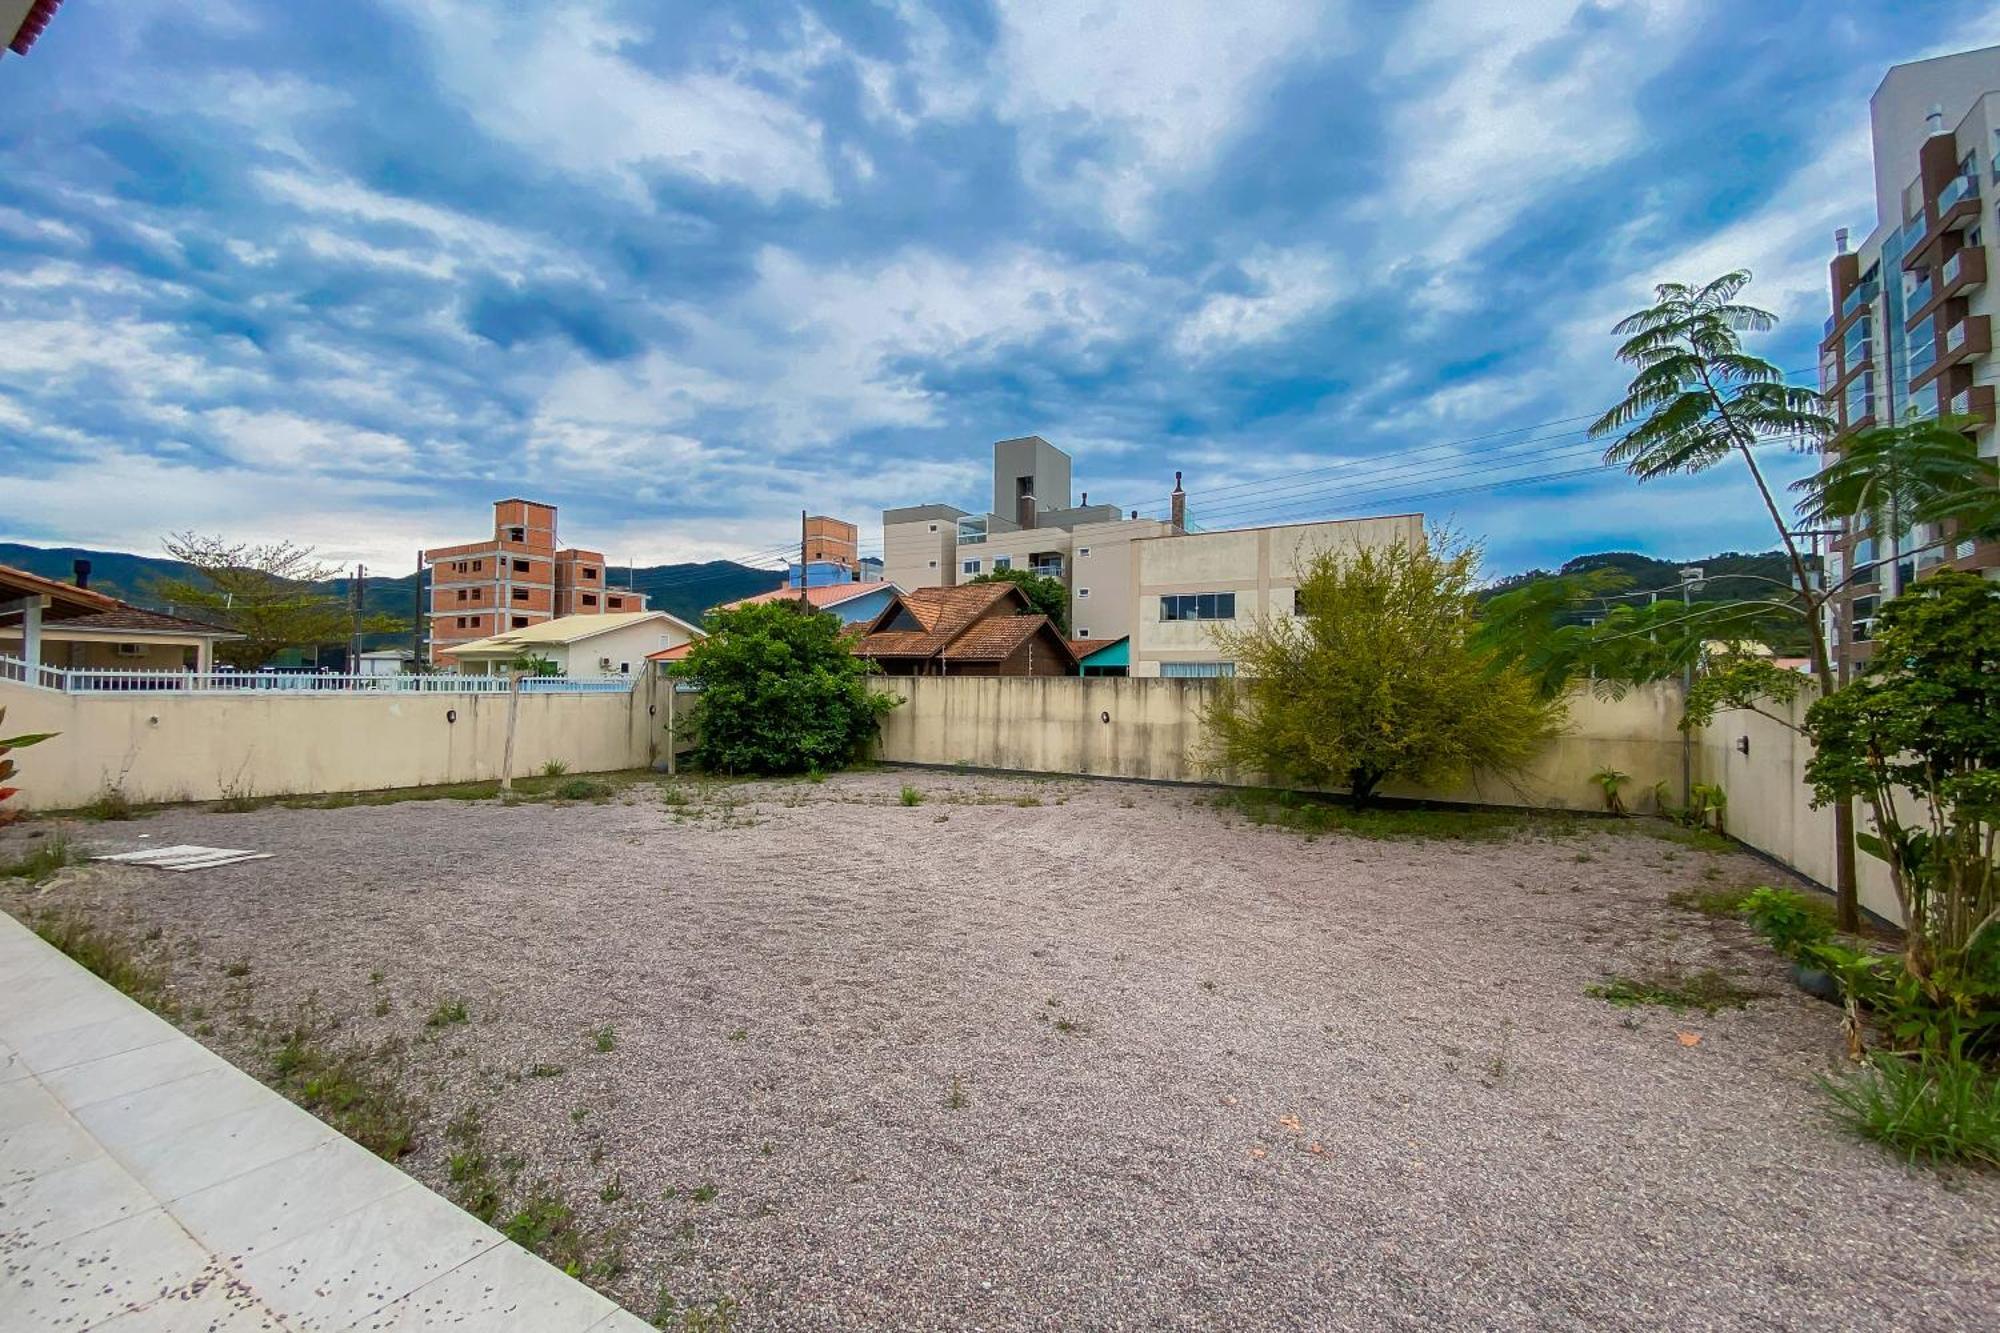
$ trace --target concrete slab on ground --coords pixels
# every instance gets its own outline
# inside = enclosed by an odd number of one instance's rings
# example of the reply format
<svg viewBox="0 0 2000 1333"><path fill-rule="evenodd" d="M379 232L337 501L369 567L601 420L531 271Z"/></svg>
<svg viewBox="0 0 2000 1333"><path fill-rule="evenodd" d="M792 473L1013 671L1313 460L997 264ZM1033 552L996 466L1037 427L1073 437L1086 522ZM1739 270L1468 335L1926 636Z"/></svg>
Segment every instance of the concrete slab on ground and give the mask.
<svg viewBox="0 0 2000 1333"><path fill-rule="evenodd" d="M10 1327L143 1333L147 1330L307 1330L520 1327L556 1333L637 1333L647 1325L330 1128L89 973L6 914L0 916L0 1267L0 1303Z"/></svg>

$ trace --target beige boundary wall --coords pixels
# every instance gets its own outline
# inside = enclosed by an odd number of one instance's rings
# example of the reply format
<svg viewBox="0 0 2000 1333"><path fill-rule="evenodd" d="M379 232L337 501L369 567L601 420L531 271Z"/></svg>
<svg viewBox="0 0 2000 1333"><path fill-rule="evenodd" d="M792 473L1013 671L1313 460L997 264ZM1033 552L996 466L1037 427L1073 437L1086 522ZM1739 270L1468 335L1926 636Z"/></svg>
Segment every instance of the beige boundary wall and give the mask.
<svg viewBox="0 0 2000 1333"><path fill-rule="evenodd" d="M1141 678L915 678L877 679L873 687L905 701L885 718L880 756L887 761L1180 782L1255 783L1253 776L1211 772L1199 760L1206 738L1201 714L1217 685L1210 680ZM1602 796L1590 774L1609 766L1631 775L1625 799L1634 810L1651 810L1653 784L1663 781L1679 801L1682 779L1681 695L1677 685L1663 684L1632 691L1613 701L1580 690L1570 697L1568 729L1515 785L1488 779L1444 791L1388 786L1384 794L1461 802L1560 809L1602 810ZM1833 882L1832 812L1812 809L1802 777L1811 746L1795 733L1767 718L1741 712L1724 715L1695 738L1690 758L1693 780L1719 783L1728 795L1727 827L1731 835L1824 886ZM1883 866L1865 855L1859 858L1862 905L1890 921L1899 919ZM1749 754L1739 751L1737 738L1748 735Z"/></svg>
<svg viewBox="0 0 2000 1333"><path fill-rule="evenodd" d="M15 753L22 808L59 809L83 805L111 787L136 803L340 792L483 780L500 777L509 700L505 694L300 693L75 695L0 681L5 734L58 731L58 738ZM561 760L575 773L643 767L654 757L650 672L628 693L525 694L520 697L513 765L515 777L538 773L547 760Z"/></svg>

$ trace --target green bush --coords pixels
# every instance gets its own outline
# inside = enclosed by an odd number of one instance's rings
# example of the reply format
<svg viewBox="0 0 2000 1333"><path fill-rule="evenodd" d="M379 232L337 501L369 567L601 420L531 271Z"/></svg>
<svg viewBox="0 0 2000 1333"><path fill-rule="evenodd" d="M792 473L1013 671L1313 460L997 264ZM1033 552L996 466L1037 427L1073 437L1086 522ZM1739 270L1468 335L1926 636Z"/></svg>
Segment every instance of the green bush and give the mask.
<svg viewBox="0 0 2000 1333"><path fill-rule="evenodd" d="M1744 900L1739 912L1751 926L1766 938L1777 952L1788 959L1800 961L1805 950L1828 941L1833 934L1831 917L1826 909L1796 891L1763 886L1754 889Z"/></svg>
<svg viewBox="0 0 2000 1333"><path fill-rule="evenodd" d="M1840 1118L1856 1132L1913 1161L1923 1160L1932 1164L1955 1162L2000 1167L2000 1075L1955 1049L1945 1051L1927 1050L1909 1054L1876 1053L1860 1070L1845 1079L1824 1081Z"/></svg>
<svg viewBox="0 0 2000 1333"><path fill-rule="evenodd" d="M838 618L785 599L709 613L707 633L674 668L674 676L701 686L693 711L694 761L709 771L736 774L783 774L838 769L858 758L877 733L879 720L897 701L868 689L869 663L851 653Z"/></svg>

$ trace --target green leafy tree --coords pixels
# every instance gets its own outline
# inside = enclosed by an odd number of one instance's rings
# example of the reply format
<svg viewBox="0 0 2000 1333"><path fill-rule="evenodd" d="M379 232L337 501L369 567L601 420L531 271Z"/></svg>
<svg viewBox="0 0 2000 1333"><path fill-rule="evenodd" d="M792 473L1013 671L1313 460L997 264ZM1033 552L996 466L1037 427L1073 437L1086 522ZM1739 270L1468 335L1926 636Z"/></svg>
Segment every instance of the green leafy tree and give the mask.
<svg viewBox="0 0 2000 1333"><path fill-rule="evenodd" d="M1476 773L1515 774L1558 733L1565 717L1560 701L1539 696L1526 673L1496 664L1474 641L1477 550L1440 537L1430 546L1397 545L1340 555L1320 552L1299 572L1299 615L1262 618L1247 629L1217 631L1216 642L1237 662L1238 676L1222 684L1208 712L1214 763L1296 786L1345 789L1356 807L1366 804L1384 781L1399 779L1440 786Z"/></svg>
<svg viewBox="0 0 2000 1333"><path fill-rule="evenodd" d="M673 669L673 675L701 686L692 717L696 738L692 757L703 767L715 772L764 774L835 770L858 758L877 733L880 719L897 701L867 689L868 663L851 652L837 617L783 600L712 611L706 621L707 633Z"/></svg>
<svg viewBox="0 0 2000 1333"><path fill-rule="evenodd" d="M1933 1000L1961 1003L2000 1001L2000 885L1996 885L1995 839L2000 837L2000 587L1974 575L1947 571L1924 579L1878 612L1874 653L1856 681L1808 709L1807 729L1817 748L1806 773L1820 803L1864 797L1875 814L1876 830L1860 838L1862 848L1885 861L1905 924L1905 966L1910 975L1934 989Z"/></svg>
<svg viewBox="0 0 2000 1333"><path fill-rule="evenodd" d="M1047 615L1060 633L1068 635L1069 591L1062 580L1023 569L1005 568L982 574L972 579L972 583L1007 582L1020 588L1035 611Z"/></svg>
<svg viewBox="0 0 2000 1333"><path fill-rule="evenodd" d="M1876 535L1906 539L1919 524L1948 525L1953 535L1945 540L2000 533L2000 464L1979 455L1976 445L1956 420L1932 418L1870 428L1842 441L1835 456L1817 473L1792 484L1800 498L1800 513L1809 521L1857 520Z"/></svg>
<svg viewBox="0 0 2000 1333"><path fill-rule="evenodd" d="M226 627L244 638L217 644L216 655L229 664L246 670L261 667L286 648L310 648L347 642L352 633L371 634L407 631L407 621L381 614L355 619L346 599L313 586L339 573L338 568L316 560L313 548L282 542L260 545L232 543L221 537L185 532L172 535L163 543L169 555L191 567L188 577L157 580L150 590L154 598L193 618Z"/></svg>

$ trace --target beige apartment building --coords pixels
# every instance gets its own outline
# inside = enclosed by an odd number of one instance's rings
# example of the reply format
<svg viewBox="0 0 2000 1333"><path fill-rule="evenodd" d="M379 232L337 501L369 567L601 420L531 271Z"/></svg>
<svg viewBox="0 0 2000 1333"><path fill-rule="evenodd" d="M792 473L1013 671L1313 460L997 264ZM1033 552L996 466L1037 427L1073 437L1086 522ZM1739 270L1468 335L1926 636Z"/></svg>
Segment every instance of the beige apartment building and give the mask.
<svg viewBox="0 0 2000 1333"><path fill-rule="evenodd" d="M1850 252L1845 229L1838 233L1830 273L1832 309L1820 348L1820 379L1838 427L1826 453L1830 462L1850 435L1878 424L1941 415L1957 419L1985 456L1996 454L1993 322L1996 301L1987 280L1996 223L1993 199L2000 190L2000 46L1892 66L1870 101L1877 226ZM1829 632L1838 662L1849 669L1869 656L1875 611L1915 578L1944 567L2000 574L2000 544L1957 539L1953 533L1923 528L1902 537L1854 523L1834 539L1827 569L1829 581L1852 580L1833 604Z"/></svg>
<svg viewBox="0 0 2000 1333"><path fill-rule="evenodd" d="M1191 534L1178 473L1168 519L1141 518L1107 504L1072 503L1070 456L1036 435L994 444L993 508L982 515L935 503L884 511L884 577L905 589L958 585L1000 568L1025 569L1063 580L1070 593L1070 636L1085 653L1085 644L1129 639L1124 668L1132 675L1232 675L1234 665L1219 654L1210 631L1217 622L1245 623L1259 614L1290 613L1300 555L1423 539L1422 518L1416 515L1296 524Z"/></svg>
<svg viewBox="0 0 2000 1333"><path fill-rule="evenodd" d="M1422 515L1408 514L1140 538L1129 543L1129 586L1133 593L1129 675L1138 676L1203 677L1234 675L1236 665L1214 640L1217 628L1247 628L1261 618L1294 615L1300 572L1321 552L1339 555L1398 544L1420 545L1425 541Z"/></svg>

